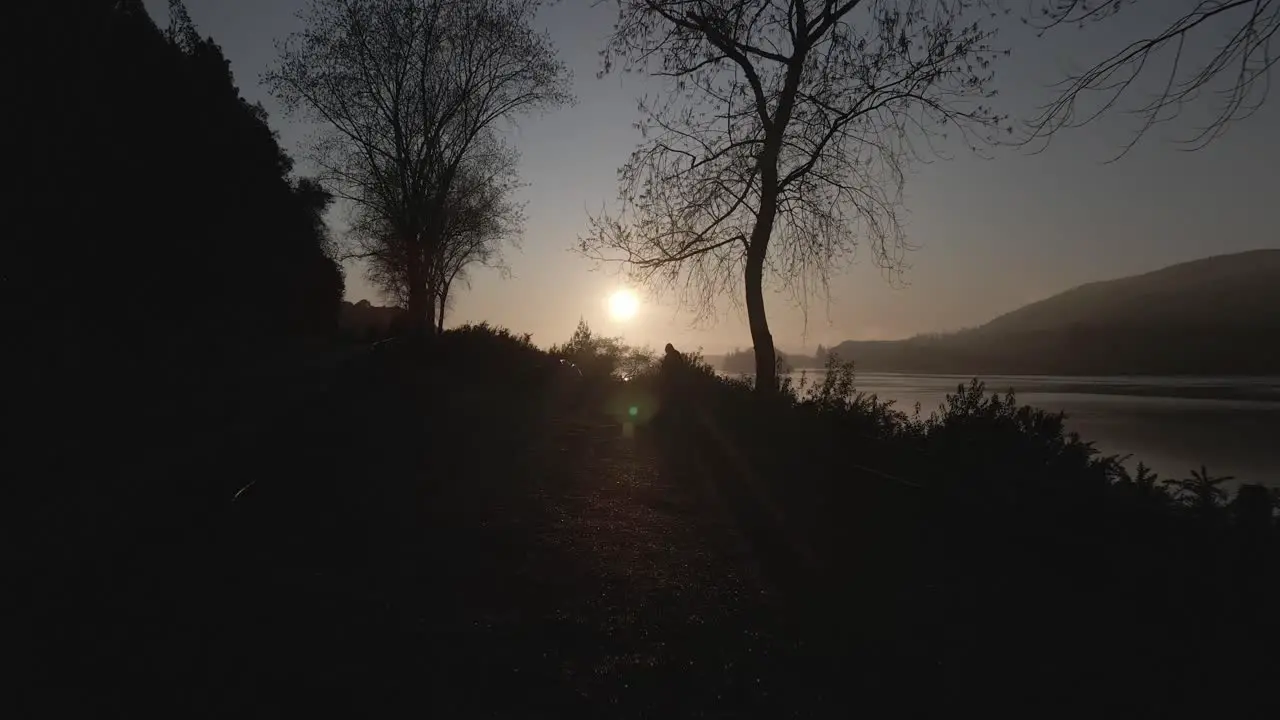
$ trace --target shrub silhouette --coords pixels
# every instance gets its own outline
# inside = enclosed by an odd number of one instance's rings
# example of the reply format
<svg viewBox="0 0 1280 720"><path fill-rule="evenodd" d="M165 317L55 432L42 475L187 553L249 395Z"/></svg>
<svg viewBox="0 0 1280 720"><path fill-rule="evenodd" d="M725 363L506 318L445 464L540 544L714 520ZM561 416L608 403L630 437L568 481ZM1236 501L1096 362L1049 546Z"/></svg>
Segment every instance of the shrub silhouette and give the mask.
<svg viewBox="0 0 1280 720"><path fill-rule="evenodd" d="M628 346L618 338L603 337L594 333L585 321L580 320L571 338L565 343L551 347L549 353L553 356L573 363L586 377L598 382L614 379L631 380L651 372L656 366L656 358L648 348L636 348Z"/></svg>
<svg viewBox="0 0 1280 720"><path fill-rule="evenodd" d="M1164 480L1163 484L1168 488L1173 499L1196 511L1207 512L1221 508L1229 500L1229 492L1221 485L1235 478L1231 476L1214 477L1203 464L1199 470L1192 470L1189 478Z"/></svg>

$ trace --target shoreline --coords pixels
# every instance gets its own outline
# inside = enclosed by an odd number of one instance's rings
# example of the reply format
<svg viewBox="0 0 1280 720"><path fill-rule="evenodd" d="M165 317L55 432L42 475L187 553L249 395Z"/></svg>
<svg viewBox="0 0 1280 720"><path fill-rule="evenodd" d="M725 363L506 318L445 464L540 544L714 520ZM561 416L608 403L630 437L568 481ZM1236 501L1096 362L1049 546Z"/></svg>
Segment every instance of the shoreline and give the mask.
<svg viewBox="0 0 1280 720"><path fill-rule="evenodd" d="M883 378L893 384L903 381L925 380L931 389L953 392L956 385L967 384L975 377L986 384L988 392L1004 392L1012 387L1016 395L1053 393L1203 400L1246 401L1258 403L1258 409L1280 409L1280 376L1165 376L1145 375L1090 376L1018 375L997 374L987 375L868 372L855 374L855 387L880 386L884 384L874 381ZM798 379L803 373L811 379L824 373L825 369L797 369L789 374ZM941 385L943 380L948 380L946 389ZM722 372L729 376L741 376Z"/></svg>

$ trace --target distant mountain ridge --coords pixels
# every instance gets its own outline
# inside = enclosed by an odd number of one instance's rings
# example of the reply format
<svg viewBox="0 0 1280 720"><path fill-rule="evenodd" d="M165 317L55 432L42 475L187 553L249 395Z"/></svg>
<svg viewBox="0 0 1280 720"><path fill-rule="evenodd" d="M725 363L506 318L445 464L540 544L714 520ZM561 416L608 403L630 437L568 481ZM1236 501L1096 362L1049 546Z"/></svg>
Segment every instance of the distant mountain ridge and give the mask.
<svg viewBox="0 0 1280 720"><path fill-rule="evenodd" d="M975 374L1131 375L1166 374L1280 375L1280 249L1266 249L1200 259L1133 276L1085 284L1006 313L977 328L949 334L923 336L897 341L846 341L831 349L843 359L852 359L862 371Z"/></svg>
<svg viewBox="0 0 1280 720"><path fill-rule="evenodd" d="M1271 321L1280 310L1280 248L1218 256L1182 263L1139 275L1084 284L1000 316L976 329L981 334L1054 330L1076 324L1098 327L1177 328L1196 326L1232 324L1256 327L1266 314Z"/></svg>

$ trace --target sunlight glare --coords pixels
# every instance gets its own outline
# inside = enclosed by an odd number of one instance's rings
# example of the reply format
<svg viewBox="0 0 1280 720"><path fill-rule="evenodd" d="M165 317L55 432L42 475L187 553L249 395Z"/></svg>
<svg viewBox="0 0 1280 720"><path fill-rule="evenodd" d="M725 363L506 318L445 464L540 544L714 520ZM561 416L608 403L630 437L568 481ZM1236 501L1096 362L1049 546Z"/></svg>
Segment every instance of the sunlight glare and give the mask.
<svg viewBox="0 0 1280 720"><path fill-rule="evenodd" d="M640 303L639 299L633 291L625 289L620 289L613 293L608 299L608 308L611 318L617 321L624 321L632 319L638 312Z"/></svg>

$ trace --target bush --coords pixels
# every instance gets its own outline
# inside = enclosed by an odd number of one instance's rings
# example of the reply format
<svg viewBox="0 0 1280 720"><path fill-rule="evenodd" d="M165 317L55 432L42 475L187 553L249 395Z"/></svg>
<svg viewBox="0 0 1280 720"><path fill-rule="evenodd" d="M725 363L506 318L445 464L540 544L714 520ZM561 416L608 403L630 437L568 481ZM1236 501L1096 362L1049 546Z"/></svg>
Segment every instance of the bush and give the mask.
<svg viewBox="0 0 1280 720"><path fill-rule="evenodd" d="M620 338L603 337L593 333L585 321L580 320L572 337L564 344L554 346L548 351L552 356L573 363L581 372L584 377L597 382L617 379L626 381L637 378L655 370L657 362L655 354L649 348L636 348L625 345Z"/></svg>
<svg viewBox="0 0 1280 720"><path fill-rule="evenodd" d="M504 327L492 326L485 322L477 324L470 323L445 331L442 335L442 346L456 356L461 356L476 362L518 363L522 360L541 359L546 354L532 342L532 337L530 333L517 334Z"/></svg>
<svg viewBox="0 0 1280 720"><path fill-rule="evenodd" d="M1126 515L1158 513L1224 519L1234 504L1222 483L1231 478L1214 478L1203 467L1186 479L1160 481L1141 463L1133 476L1125 466L1129 457L1103 456L1092 444L1066 429L1064 415L1019 404L1013 392L991 394L979 379L958 386L937 410L924 417L918 406L911 415L857 388L854 365L829 356L824 377L811 384L803 374L797 383L784 382L778 401L763 401L752 393L750 379L724 377L692 355L677 370L685 377L676 400L700 418L685 444L732 443L734 455L773 472L763 472L779 496L801 492L833 494L847 491L842 486L862 476L933 489L954 501L964 498L968 511L1032 517L1031 522L1089 524L1105 513Z"/></svg>
<svg viewBox="0 0 1280 720"><path fill-rule="evenodd" d="M825 363L826 372L818 382L809 383L805 372L793 390L788 383L783 390L791 392L797 406L813 413L818 417L839 427L839 432L852 436L881 441L915 436L917 428L912 418L895 408L893 401L882 401L875 395L856 390L855 364L851 361L840 361L837 355L827 355Z"/></svg>

